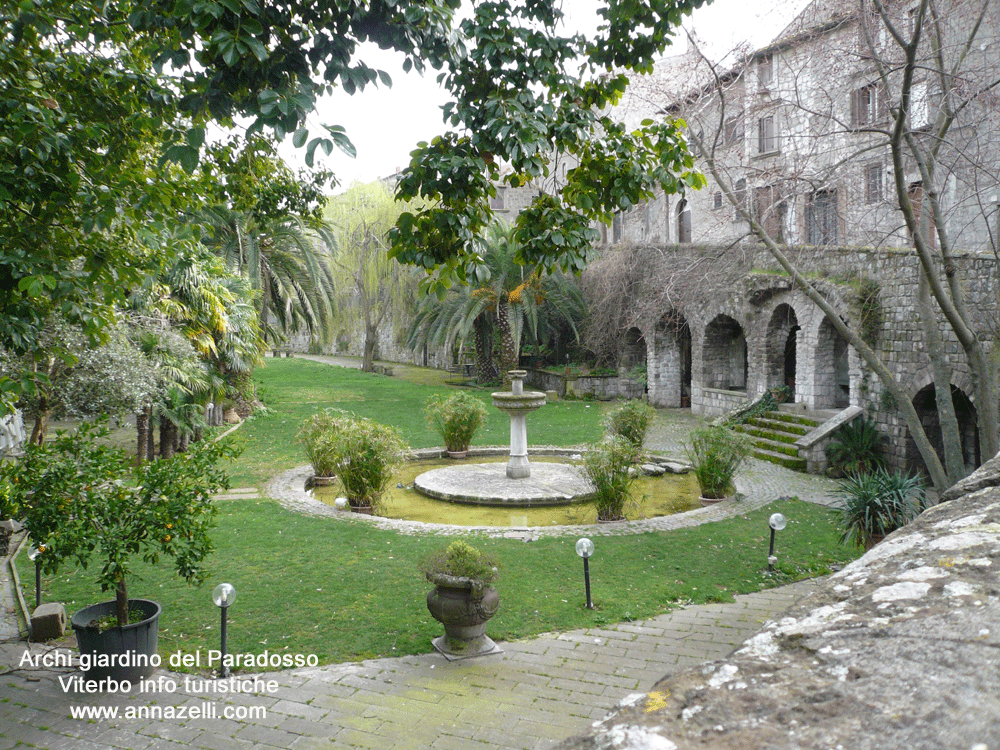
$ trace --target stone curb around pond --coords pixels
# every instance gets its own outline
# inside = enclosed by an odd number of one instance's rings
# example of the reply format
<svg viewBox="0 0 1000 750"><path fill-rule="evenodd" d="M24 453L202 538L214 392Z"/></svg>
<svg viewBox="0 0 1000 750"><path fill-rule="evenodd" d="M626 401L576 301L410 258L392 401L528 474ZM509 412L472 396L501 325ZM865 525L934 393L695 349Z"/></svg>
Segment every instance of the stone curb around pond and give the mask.
<svg viewBox="0 0 1000 750"><path fill-rule="evenodd" d="M305 489L306 482L313 473L311 465L303 465L279 474L266 484L264 492L287 509L308 515L331 518L341 522L364 523L406 534L457 535L465 534L518 539L529 541L545 537L571 536L616 536L679 529L722 520L750 512L766 505L771 500L754 493L758 497L748 497L743 481L737 482L737 499L724 501L712 506L671 515L641 520L610 523L566 526L520 527L467 526L399 520L341 511L314 498ZM568 455L580 453L581 449L553 449L553 453ZM444 451L435 450L415 452L433 458ZM478 449L477 455L499 455L488 451L505 449Z"/></svg>

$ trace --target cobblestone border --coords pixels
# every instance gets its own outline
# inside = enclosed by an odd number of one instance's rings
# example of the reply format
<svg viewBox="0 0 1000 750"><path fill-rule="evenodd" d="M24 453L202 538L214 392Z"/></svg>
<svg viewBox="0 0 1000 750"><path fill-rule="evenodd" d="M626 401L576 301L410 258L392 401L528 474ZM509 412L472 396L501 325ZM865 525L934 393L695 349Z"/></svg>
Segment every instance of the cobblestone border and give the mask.
<svg viewBox="0 0 1000 750"><path fill-rule="evenodd" d="M575 536L616 536L686 528L741 515L764 506L773 499L752 491L743 481L737 482L737 499L677 514L642 520L586 525L531 527L464 526L401 520L340 511L312 497L305 489L306 482L312 474L312 465L303 465L279 474L265 485L265 494L276 500L285 508L303 514L334 519L341 522L368 523L380 528L407 534L454 535L463 534L522 539L528 541L544 537ZM581 449L552 449L562 455L578 454ZM422 457L433 457L438 454L434 450L419 452ZM475 455L498 455L487 451L503 449L482 449Z"/></svg>

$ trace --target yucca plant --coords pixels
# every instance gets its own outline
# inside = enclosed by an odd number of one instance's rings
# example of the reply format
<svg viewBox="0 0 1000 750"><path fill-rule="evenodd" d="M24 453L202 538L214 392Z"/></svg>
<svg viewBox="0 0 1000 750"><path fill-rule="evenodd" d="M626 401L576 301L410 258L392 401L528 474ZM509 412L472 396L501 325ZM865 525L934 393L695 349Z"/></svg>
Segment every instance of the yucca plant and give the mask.
<svg viewBox="0 0 1000 750"><path fill-rule="evenodd" d="M826 449L826 453L830 466L830 473L836 476L843 476L855 473L867 473L885 465L884 450L884 439L874 422L865 417L861 417L846 425L835 433Z"/></svg>
<svg viewBox="0 0 1000 750"><path fill-rule="evenodd" d="M844 500L841 510L842 543L869 549L885 536L910 522L928 507L924 484L921 476L879 467L870 472L864 473L854 472L841 482L835 493Z"/></svg>

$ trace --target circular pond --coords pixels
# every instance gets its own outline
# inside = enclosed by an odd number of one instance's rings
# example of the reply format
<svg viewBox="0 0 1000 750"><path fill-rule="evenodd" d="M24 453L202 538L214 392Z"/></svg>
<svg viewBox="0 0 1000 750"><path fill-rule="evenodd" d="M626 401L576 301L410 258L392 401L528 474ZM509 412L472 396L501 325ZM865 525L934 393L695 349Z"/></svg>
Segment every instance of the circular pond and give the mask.
<svg viewBox="0 0 1000 750"><path fill-rule="evenodd" d="M456 461L447 459L431 459L408 462L397 473L392 486L383 500L382 516L402 520L470 526L533 527L594 524L596 520L596 511L591 501L569 505L530 508L516 507L494 507L458 504L423 496L412 487L417 476L433 469L456 466ZM633 486L634 506L625 512L630 521L689 511L700 507L697 485L692 474L676 475L669 474L659 477L638 476ZM313 496L332 507L336 498L343 494L338 485L313 488ZM476 463L506 464L508 457L476 458ZM573 462L546 456L546 462L569 464Z"/></svg>

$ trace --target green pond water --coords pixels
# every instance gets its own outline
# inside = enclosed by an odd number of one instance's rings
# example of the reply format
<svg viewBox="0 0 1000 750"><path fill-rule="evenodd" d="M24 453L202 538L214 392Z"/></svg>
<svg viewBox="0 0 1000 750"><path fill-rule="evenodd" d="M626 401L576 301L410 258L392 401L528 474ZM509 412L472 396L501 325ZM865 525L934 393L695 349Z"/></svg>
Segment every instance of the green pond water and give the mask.
<svg viewBox="0 0 1000 750"><path fill-rule="evenodd" d="M538 526L596 524L596 511L591 502L563 506L532 508L508 508L458 504L426 497L410 488L418 475L431 469L456 465L454 460L439 459L406 463L397 473L383 502L382 516L403 520L471 526ZM700 507L697 484L692 474L680 475L667 474L660 477L637 477L632 490L633 506L625 512L630 521L682 512ZM336 485L313 488L314 497L330 505L344 492ZM558 463L579 463L551 456L535 456L531 460ZM506 457L472 459L477 463L507 463Z"/></svg>

